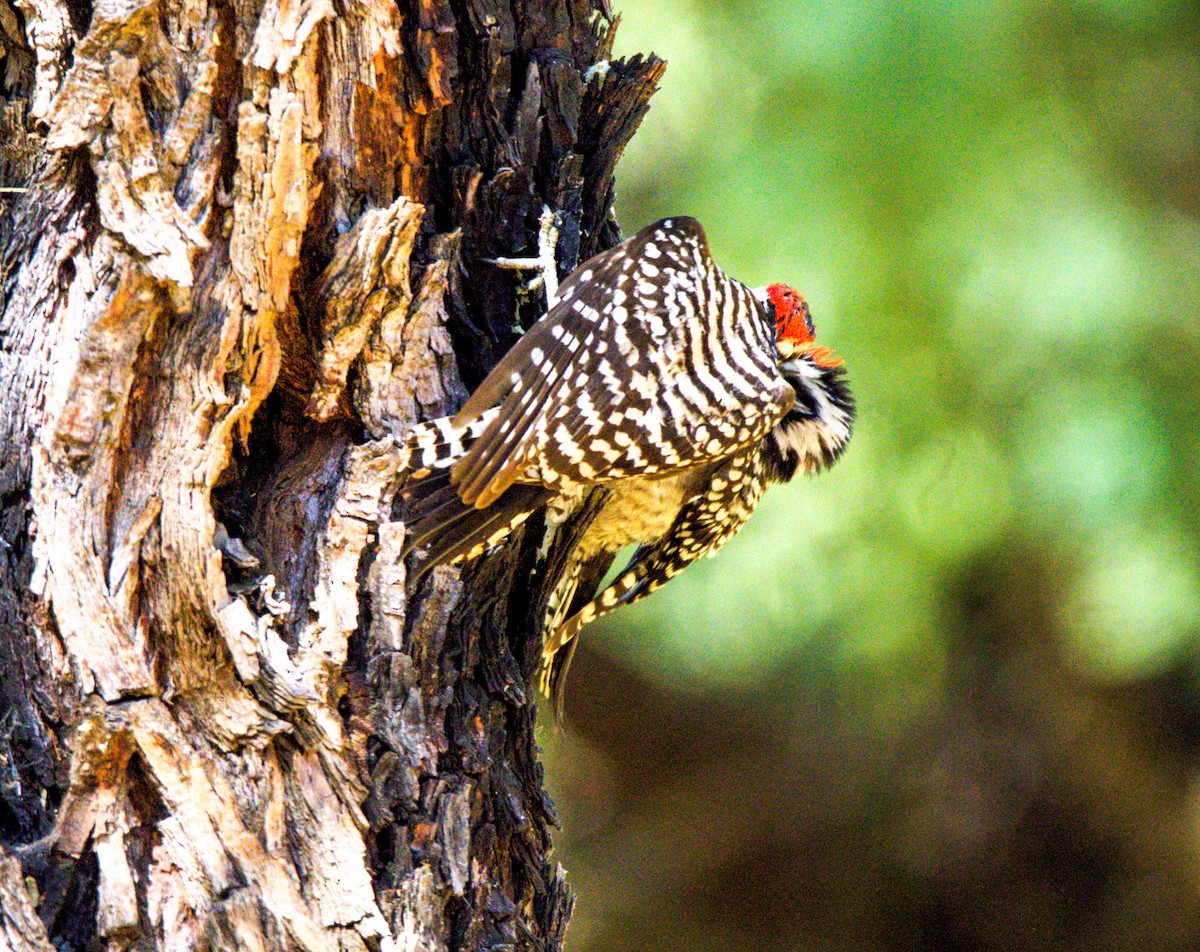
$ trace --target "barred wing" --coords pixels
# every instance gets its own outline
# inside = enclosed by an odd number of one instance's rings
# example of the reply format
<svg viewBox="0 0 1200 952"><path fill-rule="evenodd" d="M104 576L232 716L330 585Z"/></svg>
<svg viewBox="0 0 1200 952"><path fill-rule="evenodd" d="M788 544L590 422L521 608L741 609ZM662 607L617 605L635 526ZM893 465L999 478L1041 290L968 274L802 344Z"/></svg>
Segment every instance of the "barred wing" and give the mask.
<svg viewBox="0 0 1200 952"><path fill-rule="evenodd" d="M748 288L728 278L712 261L702 227L692 218L671 218L652 224L618 246L587 261L563 283L560 300L505 356L453 421L464 426L496 406L500 411L451 471L451 480L464 504L487 507L516 481L535 482L556 490L634 475L665 474L728 455L760 439L789 408L795 395L777 371L773 328Z"/></svg>

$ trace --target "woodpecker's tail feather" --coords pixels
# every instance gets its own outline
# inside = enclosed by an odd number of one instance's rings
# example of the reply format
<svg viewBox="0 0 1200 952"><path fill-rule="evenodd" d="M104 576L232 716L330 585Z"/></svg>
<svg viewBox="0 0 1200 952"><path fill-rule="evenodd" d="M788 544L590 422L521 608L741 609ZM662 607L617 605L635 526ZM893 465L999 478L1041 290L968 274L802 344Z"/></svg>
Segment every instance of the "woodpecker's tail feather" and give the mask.
<svg viewBox="0 0 1200 952"><path fill-rule="evenodd" d="M572 638L569 643L557 650L547 663L547 669L544 678L545 684L541 689L546 697L550 700L556 722L562 722L565 700L565 691L567 678L572 660L580 641L578 638ZM543 679L539 672L539 682Z"/></svg>
<svg viewBox="0 0 1200 952"><path fill-rule="evenodd" d="M457 499L440 507L432 514L414 525L414 543L410 546L406 541L406 550L419 548L423 539L432 540L424 547L425 557L415 569L417 579L439 564L452 564L473 559L499 544L533 512L545 503L544 492L540 487L518 485L510 487L491 507L481 510L466 505Z"/></svg>
<svg viewBox="0 0 1200 952"><path fill-rule="evenodd" d="M464 426L455 426L448 417L414 427L405 442L405 476L399 491L400 517L408 529L403 555L423 547L426 556L414 569L418 579L434 567L474 558L501 541L534 511L546 502L547 492L543 487L515 484L490 506L480 510L464 503L451 483L450 468L468 449L490 421L489 414Z"/></svg>
<svg viewBox="0 0 1200 952"><path fill-rule="evenodd" d="M647 562L639 561L636 553L628 568L599 595L586 601L581 607L571 606L575 609L547 638L543 649L542 664L539 676L539 685L548 695L551 688L555 656L575 641L580 630L591 622L625 604L630 604L660 587L662 583L648 582L651 566Z"/></svg>
<svg viewBox="0 0 1200 952"><path fill-rule="evenodd" d="M586 625L624 605L631 604L659 589L696 557L691 552L681 559L680 552L672 546L665 548L660 544L640 548L634 555L626 569L601 592L591 599L578 593L594 592L599 583L599 577L593 579L590 586L579 585L569 613L562 613L559 618L566 617L546 637L537 678L539 690L553 701L556 716L560 715L566 678L578 641L578 634Z"/></svg>
<svg viewBox="0 0 1200 952"><path fill-rule="evenodd" d="M576 638L566 642L559 637L563 621L577 610L581 595L580 583L584 570L584 562L576 560L571 562L556 583L547 600L543 624L544 640L536 682L540 693L551 702L556 722L561 720L566 676L577 642ZM589 597L595 586L594 582L591 587L583 589L583 593Z"/></svg>
<svg viewBox="0 0 1200 952"><path fill-rule="evenodd" d="M547 602L543 628L546 635L536 680L540 693L551 702L556 720L561 720L567 675L579 639L575 636L582 625L572 628L564 624L565 620L574 618L584 606L590 604L599 585L611 566L616 553L601 553L588 562L573 561L557 583Z"/></svg>

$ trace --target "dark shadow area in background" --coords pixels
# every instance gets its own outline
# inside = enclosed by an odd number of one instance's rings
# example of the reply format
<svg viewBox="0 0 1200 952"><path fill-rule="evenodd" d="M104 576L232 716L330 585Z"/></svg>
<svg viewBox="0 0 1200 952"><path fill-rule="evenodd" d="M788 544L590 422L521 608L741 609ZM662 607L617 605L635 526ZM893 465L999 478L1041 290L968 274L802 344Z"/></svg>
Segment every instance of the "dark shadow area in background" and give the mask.
<svg viewBox="0 0 1200 952"><path fill-rule="evenodd" d="M585 946L619 952L682 947L696 949L1183 950L1200 944L1200 905L1192 845L1196 808L1192 789L1200 712L1191 671L1180 669L1143 684L1104 692L1072 675L1060 661L1053 613L1058 575L1037 550L994 552L966 573L958 588L961 620L951 651L943 701L885 745L846 702L839 674L820 657L830 646L817 642L788 669L744 690L690 696L670 693L582 641L568 705L568 745L580 753L552 789L567 827L558 854L569 869L585 868L587 881L576 883L602 925Z"/></svg>

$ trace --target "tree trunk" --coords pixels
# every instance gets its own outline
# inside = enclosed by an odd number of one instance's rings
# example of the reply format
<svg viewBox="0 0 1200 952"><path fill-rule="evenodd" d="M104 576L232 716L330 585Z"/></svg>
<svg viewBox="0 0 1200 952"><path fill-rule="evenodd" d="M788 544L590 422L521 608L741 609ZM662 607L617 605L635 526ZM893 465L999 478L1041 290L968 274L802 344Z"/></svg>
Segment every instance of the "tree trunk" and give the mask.
<svg viewBox="0 0 1200 952"><path fill-rule="evenodd" d="M541 297L518 296L518 278L483 260L532 252L544 203L558 213L560 274L619 238L611 213L614 167L664 67L656 58L607 63L612 26L584 0L420 0L395 7L385 0L145 3L139 0L7 0L0 7L0 699L0 832L13 859L0 859L0 947L278 950L560 948L573 899L549 853L554 816L536 754L531 676L537 662L545 583L513 585L534 576L540 527L529 523L505 549L462 571L440 567L414 592L399 554L405 527L393 517L397 438L412 421L451 413L539 310Z"/></svg>

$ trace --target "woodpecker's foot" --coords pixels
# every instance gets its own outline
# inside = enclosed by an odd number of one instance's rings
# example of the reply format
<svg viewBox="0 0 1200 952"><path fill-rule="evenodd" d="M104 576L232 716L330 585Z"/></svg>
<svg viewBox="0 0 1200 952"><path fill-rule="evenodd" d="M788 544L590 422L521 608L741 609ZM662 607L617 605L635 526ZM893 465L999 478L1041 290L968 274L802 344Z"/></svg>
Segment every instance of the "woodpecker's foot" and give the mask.
<svg viewBox="0 0 1200 952"><path fill-rule="evenodd" d="M526 271L533 270L539 274L526 284L523 289L527 294L544 286L548 310L556 303L558 296L558 279L555 253L558 236L558 230L555 224L555 214L548 206L544 206L541 216L538 243L538 255L534 258L510 258L504 257L484 260L503 268Z"/></svg>

